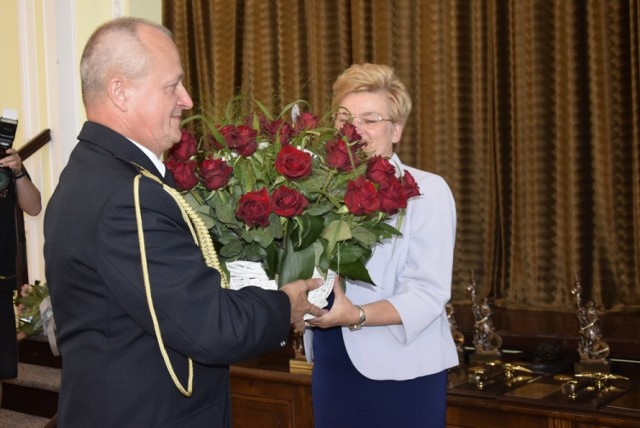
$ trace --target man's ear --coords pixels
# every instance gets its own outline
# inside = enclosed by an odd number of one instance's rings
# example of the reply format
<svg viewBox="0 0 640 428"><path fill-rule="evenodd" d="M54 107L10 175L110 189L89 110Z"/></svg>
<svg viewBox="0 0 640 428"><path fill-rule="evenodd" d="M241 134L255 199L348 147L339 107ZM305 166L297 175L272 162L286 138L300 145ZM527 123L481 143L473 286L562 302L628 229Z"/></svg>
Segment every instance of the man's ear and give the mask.
<svg viewBox="0 0 640 428"><path fill-rule="evenodd" d="M119 110L123 111L127 111L128 107L128 94L126 82L120 78L114 78L109 81L107 88L107 95L110 100Z"/></svg>

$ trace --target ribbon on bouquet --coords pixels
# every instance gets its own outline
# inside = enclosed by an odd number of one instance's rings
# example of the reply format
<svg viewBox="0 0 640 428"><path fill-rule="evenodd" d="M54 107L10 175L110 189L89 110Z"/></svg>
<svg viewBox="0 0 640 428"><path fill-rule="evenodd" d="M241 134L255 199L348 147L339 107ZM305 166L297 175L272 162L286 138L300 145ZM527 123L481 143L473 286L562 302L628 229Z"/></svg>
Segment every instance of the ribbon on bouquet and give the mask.
<svg viewBox="0 0 640 428"><path fill-rule="evenodd" d="M236 290L240 289L247 286L257 286L264 289L277 290L277 282L269 279L260 262L240 261L227 262L227 268L230 275L230 288ZM327 306L328 302L327 299L333 288L334 281L337 275L335 271L329 270L325 278L316 267L314 270L313 278L322 278L324 281L322 286L308 293L308 300L313 304L321 308ZM314 318L312 314L305 314L304 319L307 320Z"/></svg>
<svg viewBox="0 0 640 428"><path fill-rule="evenodd" d="M234 290L238 290L247 286L256 286L264 289L273 290L277 290L278 286L275 280L270 280L261 264L258 262L242 261L233 261L226 264L228 270L230 275L230 288Z"/></svg>

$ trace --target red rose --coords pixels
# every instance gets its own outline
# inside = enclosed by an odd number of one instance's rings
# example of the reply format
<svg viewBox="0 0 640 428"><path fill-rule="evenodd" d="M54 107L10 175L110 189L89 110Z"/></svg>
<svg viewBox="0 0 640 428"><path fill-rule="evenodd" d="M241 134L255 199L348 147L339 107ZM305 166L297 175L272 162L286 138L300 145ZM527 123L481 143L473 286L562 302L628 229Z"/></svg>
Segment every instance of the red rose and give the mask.
<svg viewBox="0 0 640 428"><path fill-rule="evenodd" d="M295 180L304 178L308 176L312 173L312 160L310 154L297 149L296 147L287 145L282 147L278 154L275 162L275 166L278 172L290 180Z"/></svg>
<svg viewBox="0 0 640 428"><path fill-rule="evenodd" d="M259 191L249 192L241 196L238 205L236 212L236 216L250 226L258 226L265 227L269 225L270 203L269 196L266 189L263 188Z"/></svg>
<svg viewBox="0 0 640 428"><path fill-rule="evenodd" d="M362 139L361 138L361 137L358 133L355 126L351 123L345 123L341 129L339 130L339 134L347 139L347 142L352 143L356 142Z"/></svg>
<svg viewBox="0 0 640 428"><path fill-rule="evenodd" d="M197 164L196 160L190 160L182 161L174 159L170 159L165 162L167 168L173 177L176 183L176 190L189 190L196 186L198 182L195 172Z"/></svg>
<svg viewBox="0 0 640 428"><path fill-rule="evenodd" d="M350 149L342 139L335 139L326 143L325 147L326 153L326 162L329 167L341 171L351 171L354 166L358 166L360 162L355 153L351 152L351 156L353 157L353 164L349 155Z"/></svg>
<svg viewBox="0 0 640 428"><path fill-rule="evenodd" d="M380 156L373 156L369 161L367 167L367 171L366 175L368 179L379 185L383 185L387 183L391 180L396 178L396 170L392 164L386 159Z"/></svg>
<svg viewBox="0 0 640 428"><path fill-rule="evenodd" d="M308 204L307 199L299 192L297 190L291 189L285 186L281 186L273 191L271 198L272 209L274 213L280 216L290 218L301 214Z"/></svg>
<svg viewBox="0 0 640 428"><path fill-rule="evenodd" d="M417 184L413 176L408 172L404 172L402 179L402 188L405 195L407 199L415 196L419 196L420 194L419 186Z"/></svg>
<svg viewBox="0 0 640 428"><path fill-rule="evenodd" d="M248 126L252 127L257 118L259 129L264 133L269 133L269 128L272 121L265 117L264 114L254 114L256 115L251 115L246 118L245 123Z"/></svg>
<svg viewBox="0 0 640 428"><path fill-rule="evenodd" d="M298 134L299 133L304 130L312 129L317 127L319 123L319 118L311 113L305 112L301 112L296 121L294 127Z"/></svg>
<svg viewBox="0 0 640 428"><path fill-rule="evenodd" d="M221 150L225 148L225 146L216 140L213 135L209 134L204 138L202 150L205 153Z"/></svg>
<svg viewBox="0 0 640 428"><path fill-rule="evenodd" d="M232 124L221 126L218 130L223 137L228 147L231 148L233 140L236 138L237 131L237 127L236 126Z"/></svg>
<svg viewBox="0 0 640 428"><path fill-rule="evenodd" d="M269 136L273 139L279 136L280 144L285 145L289 144L291 139L294 134L293 129L289 123L281 120L275 120L269 123L265 123L264 128Z"/></svg>
<svg viewBox="0 0 640 428"><path fill-rule="evenodd" d="M240 155L244 157L248 157L254 154L257 148L257 143L256 139L257 135L256 131L249 127L244 125L225 125L219 130L225 139L227 145L230 149L235 151Z"/></svg>
<svg viewBox="0 0 640 428"><path fill-rule="evenodd" d="M227 162L222 159L216 158L218 159L205 159L201 164L199 170L199 174L203 181L204 186L209 190L216 190L225 187L228 183L232 174L233 170L227 163Z"/></svg>
<svg viewBox="0 0 640 428"><path fill-rule="evenodd" d="M174 145L169 151L169 157L179 160L185 161L189 159L196 153L197 147L197 140L195 136L191 131L187 129L183 129L180 142Z"/></svg>
<svg viewBox="0 0 640 428"><path fill-rule="evenodd" d="M380 210L391 215L396 214L401 209L407 208L407 198L403 192L401 182L397 177L394 176L383 185L381 185L378 191L378 198L380 202Z"/></svg>
<svg viewBox="0 0 640 428"><path fill-rule="evenodd" d="M380 202L374 184L365 178L361 176L354 181L350 181L347 185L347 190L345 196L345 204L351 213L357 215L366 215L379 210Z"/></svg>

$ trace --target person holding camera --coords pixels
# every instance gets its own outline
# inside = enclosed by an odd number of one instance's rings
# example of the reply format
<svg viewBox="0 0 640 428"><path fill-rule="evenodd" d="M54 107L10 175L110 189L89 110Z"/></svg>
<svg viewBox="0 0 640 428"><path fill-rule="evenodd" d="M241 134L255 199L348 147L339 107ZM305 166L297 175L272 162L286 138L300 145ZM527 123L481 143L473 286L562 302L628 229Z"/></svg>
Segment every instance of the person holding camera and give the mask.
<svg viewBox="0 0 640 428"><path fill-rule="evenodd" d="M13 304L13 292L18 287L17 278L18 243L16 222L18 209L32 216L38 215L41 210L41 199L39 190L32 182L23 165L22 160L17 151L12 148L7 148L4 153L0 152L0 172L7 178L0 187L0 334L0 380L16 378L17 374L17 350L15 314Z"/></svg>

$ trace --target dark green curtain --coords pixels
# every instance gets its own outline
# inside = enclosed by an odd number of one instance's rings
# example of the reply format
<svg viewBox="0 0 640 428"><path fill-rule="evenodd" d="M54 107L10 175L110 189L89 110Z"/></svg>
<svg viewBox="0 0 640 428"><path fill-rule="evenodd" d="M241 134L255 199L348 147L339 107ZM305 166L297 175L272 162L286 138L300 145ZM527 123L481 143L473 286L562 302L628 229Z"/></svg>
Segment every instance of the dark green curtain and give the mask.
<svg viewBox="0 0 640 428"><path fill-rule="evenodd" d="M577 274L583 286L583 300L593 300L601 311L640 311L640 195L638 2L627 0L321 0L163 0L163 21L174 33L183 58L187 84L199 109L218 115L234 94L241 93L261 100L274 111L299 98L308 100L316 114L328 112L332 85L338 74L352 63L373 62L391 64L410 89L415 105L398 152L405 162L441 175L449 182L457 201L458 221L453 290L454 301L469 301L465 290L473 270L480 295L489 296L498 307L574 311L575 301L570 292Z"/></svg>

